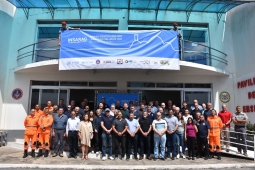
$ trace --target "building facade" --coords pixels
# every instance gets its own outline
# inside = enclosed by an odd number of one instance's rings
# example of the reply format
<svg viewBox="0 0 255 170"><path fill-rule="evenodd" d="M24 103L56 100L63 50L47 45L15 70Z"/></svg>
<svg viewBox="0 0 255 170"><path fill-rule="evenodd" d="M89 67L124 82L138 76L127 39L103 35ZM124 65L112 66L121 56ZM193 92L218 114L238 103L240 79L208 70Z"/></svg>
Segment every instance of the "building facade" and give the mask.
<svg viewBox="0 0 255 170"><path fill-rule="evenodd" d="M243 4L230 10L219 19L216 13L192 12L187 20L187 11L168 11L144 9L127 9L103 8L78 9L60 8L54 9L54 17L50 10L45 8L30 8L27 17L23 9L17 8L8 1L0 0L0 19L1 23L0 40L0 114L0 129L8 130L8 141L23 137L23 120L31 108L38 102L43 108L48 100L52 100L53 104L57 104L59 99L64 99L67 105L73 98L78 102L87 97L94 107L95 96L97 91L118 92L140 92L145 100L151 100L166 101L170 99L176 104L180 106L183 99L191 105L194 99L198 99L200 104L207 102L212 102L215 109L219 111L224 100L230 112L235 112L235 106L240 105L248 115L251 122L255 124L255 71L254 66L255 59L254 55L255 33L253 29L255 22L255 3ZM61 26L61 21L66 21L68 26L77 27L84 29L119 30L171 29L174 22L179 23L179 29L183 36L182 45L182 51L179 71L169 70L119 69L58 71L58 62L59 48L57 44L58 32ZM21 89L15 99L15 92L16 88Z"/></svg>

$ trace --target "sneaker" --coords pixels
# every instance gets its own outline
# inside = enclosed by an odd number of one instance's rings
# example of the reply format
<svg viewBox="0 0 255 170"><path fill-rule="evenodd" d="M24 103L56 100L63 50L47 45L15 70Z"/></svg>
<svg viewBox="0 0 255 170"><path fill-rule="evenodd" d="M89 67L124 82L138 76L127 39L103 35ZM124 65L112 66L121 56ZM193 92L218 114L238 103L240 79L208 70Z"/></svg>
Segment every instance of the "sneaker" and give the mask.
<svg viewBox="0 0 255 170"><path fill-rule="evenodd" d="M124 157L121 157L120 160L124 160Z"/></svg>
<svg viewBox="0 0 255 170"><path fill-rule="evenodd" d="M57 155L55 152L52 156L52 157L56 157Z"/></svg>
<svg viewBox="0 0 255 170"><path fill-rule="evenodd" d="M118 156L115 156L114 160L118 160L119 159Z"/></svg>
<svg viewBox="0 0 255 170"><path fill-rule="evenodd" d="M175 157L172 157L172 160L175 160Z"/></svg>
<svg viewBox="0 0 255 170"><path fill-rule="evenodd" d="M165 161L165 158L160 158L160 160Z"/></svg>
<svg viewBox="0 0 255 170"><path fill-rule="evenodd" d="M115 159L111 156L107 159L113 160Z"/></svg>
<svg viewBox="0 0 255 170"><path fill-rule="evenodd" d="M229 149L226 149L226 152L229 152Z"/></svg>
<svg viewBox="0 0 255 170"><path fill-rule="evenodd" d="M140 155L139 160L142 160L143 158L143 156L141 156Z"/></svg>
<svg viewBox="0 0 255 170"><path fill-rule="evenodd" d="M102 156L102 161L105 161L106 159L105 155L103 158Z"/></svg>
<svg viewBox="0 0 255 170"><path fill-rule="evenodd" d="M239 151L237 151L236 154L241 154L241 152Z"/></svg>
<svg viewBox="0 0 255 170"><path fill-rule="evenodd" d="M158 158L154 158L154 161L158 160L156 159Z"/></svg>
<svg viewBox="0 0 255 170"><path fill-rule="evenodd" d="M63 154L59 154L60 157L63 157Z"/></svg>
<svg viewBox="0 0 255 170"><path fill-rule="evenodd" d="M243 155L247 157L248 157L248 155L246 151Z"/></svg>
<svg viewBox="0 0 255 170"><path fill-rule="evenodd" d="M94 150L92 150L91 153L94 154Z"/></svg>
<svg viewBox="0 0 255 170"><path fill-rule="evenodd" d="M131 158L126 158L126 161L129 161L130 159Z"/></svg>
<svg viewBox="0 0 255 170"><path fill-rule="evenodd" d="M208 156L205 156L204 160L208 160Z"/></svg>
<svg viewBox="0 0 255 170"><path fill-rule="evenodd" d="M100 152L96 152L97 156L99 153Z"/></svg>
<svg viewBox="0 0 255 170"><path fill-rule="evenodd" d="M186 156L184 155L181 157L184 159L186 159Z"/></svg>
<svg viewBox="0 0 255 170"><path fill-rule="evenodd" d="M195 157L192 157L192 160L195 160Z"/></svg>
<svg viewBox="0 0 255 170"><path fill-rule="evenodd" d="M180 155L178 153L176 157L178 160L180 157Z"/></svg>

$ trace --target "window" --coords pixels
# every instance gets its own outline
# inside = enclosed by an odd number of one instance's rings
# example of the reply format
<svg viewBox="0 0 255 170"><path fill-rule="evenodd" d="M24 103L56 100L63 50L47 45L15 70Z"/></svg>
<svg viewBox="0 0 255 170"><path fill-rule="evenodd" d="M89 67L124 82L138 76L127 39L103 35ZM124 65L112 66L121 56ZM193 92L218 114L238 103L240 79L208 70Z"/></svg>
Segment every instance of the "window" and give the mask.
<svg viewBox="0 0 255 170"><path fill-rule="evenodd" d="M185 84L185 88L211 88L211 84Z"/></svg>
<svg viewBox="0 0 255 170"><path fill-rule="evenodd" d="M157 83L156 85L157 87L166 88L183 88L183 84L181 83Z"/></svg>
<svg viewBox="0 0 255 170"><path fill-rule="evenodd" d="M127 82L127 87L155 87L155 83L141 82Z"/></svg>
<svg viewBox="0 0 255 170"><path fill-rule="evenodd" d="M49 86L59 86L59 81L32 81L32 85L36 85Z"/></svg>
<svg viewBox="0 0 255 170"><path fill-rule="evenodd" d="M117 82L89 82L89 86L100 87L117 87Z"/></svg>

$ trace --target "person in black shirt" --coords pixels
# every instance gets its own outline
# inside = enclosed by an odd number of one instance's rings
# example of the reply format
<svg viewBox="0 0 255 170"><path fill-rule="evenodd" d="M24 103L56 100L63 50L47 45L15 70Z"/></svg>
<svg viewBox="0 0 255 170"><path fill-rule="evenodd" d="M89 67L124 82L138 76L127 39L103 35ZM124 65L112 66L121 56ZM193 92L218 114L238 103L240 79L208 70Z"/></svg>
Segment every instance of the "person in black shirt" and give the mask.
<svg viewBox="0 0 255 170"><path fill-rule="evenodd" d="M102 135L102 159L103 161L106 160L106 146L108 146L108 159L113 160L114 158L112 156L112 126L114 119L114 117L110 115L110 109L106 109L105 112L105 116L102 116L101 121L101 126L103 130Z"/></svg>
<svg viewBox="0 0 255 170"><path fill-rule="evenodd" d="M208 142L210 130L210 125L205 120L204 114L200 116L200 120L197 124L198 130L198 137L200 138L196 139L199 141L197 141L198 145L198 156L200 157L202 153L201 154L202 150L202 145L206 148L204 149L205 153L205 158L203 159L207 160L208 158L209 153Z"/></svg>
<svg viewBox="0 0 255 170"><path fill-rule="evenodd" d="M115 142L115 159L118 159L119 147L120 143L121 145L122 152L121 155L121 160L123 160L125 155L125 149L126 141L125 143L126 137L126 133L128 126L128 125L125 119L122 119L122 114L119 110L118 113L118 115L117 120L116 118L113 122L112 128L115 133L115 138L114 136Z"/></svg>
<svg viewBox="0 0 255 170"><path fill-rule="evenodd" d="M196 113L199 112L202 114L201 110L197 107L199 106L196 102L194 110L191 111L191 116L192 114L193 119L196 119Z"/></svg>
<svg viewBox="0 0 255 170"><path fill-rule="evenodd" d="M188 109L187 104L186 100L185 102L184 100L182 103L183 108L182 106L181 111L183 115L185 114L185 110Z"/></svg>
<svg viewBox="0 0 255 170"><path fill-rule="evenodd" d="M152 121L149 117L148 119L148 113L145 111L144 110L142 118L139 119L140 129L140 156L139 160L142 160L144 157L144 146L148 146L146 148L146 159L151 160L152 158L150 156L150 140L151 136L150 133L152 129Z"/></svg>
<svg viewBox="0 0 255 170"><path fill-rule="evenodd" d="M118 110L123 110L124 108L120 105L120 101L117 101L116 104L115 108Z"/></svg>
<svg viewBox="0 0 255 170"><path fill-rule="evenodd" d="M102 97L101 102L103 105L103 109L105 110L107 108L111 108L106 104L105 99L106 98Z"/></svg>

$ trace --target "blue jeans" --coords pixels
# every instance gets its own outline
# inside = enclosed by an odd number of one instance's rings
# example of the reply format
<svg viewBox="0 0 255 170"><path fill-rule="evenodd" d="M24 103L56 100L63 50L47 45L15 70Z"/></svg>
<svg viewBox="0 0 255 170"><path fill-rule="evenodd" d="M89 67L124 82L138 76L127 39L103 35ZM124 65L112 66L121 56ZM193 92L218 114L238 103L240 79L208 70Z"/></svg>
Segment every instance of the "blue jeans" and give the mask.
<svg viewBox="0 0 255 170"><path fill-rule="evenodd" d="M172 152L172 157L175 157L176 155L177 138L177 134L175 132L172 134L168 134L168 133L166 134L167 140L167 157L171 156L170 155L170 152Z"/></svg>
<svg viewBox="0 0 255 170"><path fill-rule="evenodd" d="M106 156L106 145L108 145L108 157L112 156L112 136L111 132L110 134L105 133L107 132L102 132L102 157Z"/></svg>
<svg viewBox="0 0 255 170"><path fill-rule="evenodd" d="M154 135L154 158L159 158L157 157L164 158L165 156L165 149L166 139L166 135L164 135L160 137L155 137ZM159 157L158 153L159 143L160 145L160 155Z"/></svg>
<svg viewBox="0 0 255 170"><path fill-rule="evenodd" d="M180 145L182 148L182 154L186 155L185 154L185 150L184 141L184 134L177 134L177 146L178 144L177 154L180 154Z"/></svg>

